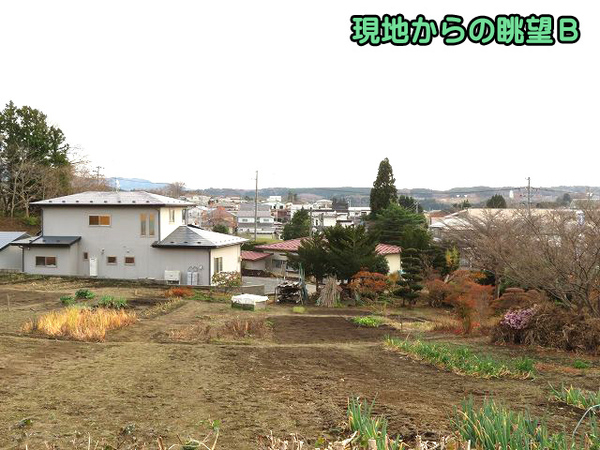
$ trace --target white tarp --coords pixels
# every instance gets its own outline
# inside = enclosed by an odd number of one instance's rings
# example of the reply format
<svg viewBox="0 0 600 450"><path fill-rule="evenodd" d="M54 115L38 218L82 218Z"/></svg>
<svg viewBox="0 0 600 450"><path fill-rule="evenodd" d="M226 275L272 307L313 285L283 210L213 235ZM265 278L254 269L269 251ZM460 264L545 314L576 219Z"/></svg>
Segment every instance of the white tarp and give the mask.
<svg viewBox="0 0 600 450"><path fill-rule="evenodd" d="M249 305L256 305L256 303L266 302L268 300L268 296L264 296L252 294L239 294L241 295L236 295L231 298L232 303L242 304Z"/></svg>

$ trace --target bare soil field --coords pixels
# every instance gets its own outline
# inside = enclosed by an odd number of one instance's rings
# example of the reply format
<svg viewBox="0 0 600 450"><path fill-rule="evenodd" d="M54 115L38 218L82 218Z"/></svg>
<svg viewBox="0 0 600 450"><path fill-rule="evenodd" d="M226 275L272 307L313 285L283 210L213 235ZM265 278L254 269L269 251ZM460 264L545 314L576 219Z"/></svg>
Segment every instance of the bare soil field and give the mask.
<svg viewBox="0 0 600 450"><path fill-rule="evenodd" d="M406 357L383 346L385 335L403 336L411 330L385 325L379 328L358 327L349 320L353 315L370 313L367 309L345 308L327 310L308 308L306 314L293 314L290 306L271 305L263 312L232 310L228 304L186 300L168 313L147 317L142 312L163 300L163 288L95 285L82 281L42 281L0 285L0 449L46 449L45 442L58 448L73 448L72 442L103 439L115 447L121 441L153 442L160 435L171 441L204 434L206 420L219 420L222 426L218 449L255 449L257 438L272 431L281 437L296 431L311 441L321 437L337 437L343 430L348 396L376 398L375 410L390 420L390 431L410 441L418 434L432 439L448 432L448 416L469 394L477 400L489 395L516 409L528 409L535 415L546 417L552 429L571 431L581 412L550 400L548 382L558 386L562 383L598 390L599 362L587 357L593 367L585 370L571 369L576 356L558 352L492 346L483 338L466 338L426 332L422 338L464 343L486 353L509 358L526 354L544 365L533 380L486 380L452 374ZM127 297L140 318L135 325L109 332L106 341L94 343L52 339L19 331L23 322L44 312L62 308L58 298L82 287L88 287L95 292ZM223 335L211 340L194 339L194 330L221 329L229 322L263 318L271 330L260 338ZM432 312L393 310L390 321L407 322ZM19 424L25 418L31 419L31 425ZM3 302L10 295L10 308Z"/></svg>

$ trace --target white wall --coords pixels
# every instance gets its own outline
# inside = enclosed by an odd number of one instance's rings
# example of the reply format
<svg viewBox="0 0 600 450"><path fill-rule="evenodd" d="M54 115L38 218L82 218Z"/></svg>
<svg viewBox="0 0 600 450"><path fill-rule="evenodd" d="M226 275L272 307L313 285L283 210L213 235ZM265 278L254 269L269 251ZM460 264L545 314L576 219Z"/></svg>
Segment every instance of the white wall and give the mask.
<svg viewBox="0 0 600 450"><path fill-rule="evenodd" d="M214 258L223 257L223 272L241 272L241 245L235 245L211 250L211 271L210 278L212 281L212 277L215 272Z"/></svg>
<svg viewBox="0 0 600 450"><path fill-rule="evenodd" d="M182 213L185 208L178 207L170 208L164 207L166 208L161 208L160 217L160 240L164 239L167 236L180 226L185 225L184 220L182 220ZM174 210L175 214L175 222L170 222L169 220L170 210Z"/></svg>
<svg viewBox="0 0 600 450"><path fill-rule="evenodd" d="M0 269L22 270L22 251L18 246L7 245L4 249L0 251Z"/></svg>
<svg viewBox="0 0 600 450"><path fill-rule="evenodd" d="M26 273L45 275L75 275L77 271L77 265L78 245L77 243L69 247L32 247L24 249L24 268ZM56 257L56 267L41 267L36 266L36 256L52 256Z"/></svg>

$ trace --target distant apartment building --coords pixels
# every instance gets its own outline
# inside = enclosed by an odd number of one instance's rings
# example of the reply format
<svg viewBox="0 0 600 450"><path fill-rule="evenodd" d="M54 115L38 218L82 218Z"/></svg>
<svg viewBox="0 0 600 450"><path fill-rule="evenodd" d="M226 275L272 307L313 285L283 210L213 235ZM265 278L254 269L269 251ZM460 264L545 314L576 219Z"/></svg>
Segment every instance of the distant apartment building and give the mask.
<svg viewBox="0 0 600 450"><path fill-rule="evenodd" d="M258 208L256 212L256 234L273 236L275 232L275 220L269 207L265 205L258 205ZM237 233L254 233L255 227L255 212L254 205L245 203L237 213Z"/></svg>

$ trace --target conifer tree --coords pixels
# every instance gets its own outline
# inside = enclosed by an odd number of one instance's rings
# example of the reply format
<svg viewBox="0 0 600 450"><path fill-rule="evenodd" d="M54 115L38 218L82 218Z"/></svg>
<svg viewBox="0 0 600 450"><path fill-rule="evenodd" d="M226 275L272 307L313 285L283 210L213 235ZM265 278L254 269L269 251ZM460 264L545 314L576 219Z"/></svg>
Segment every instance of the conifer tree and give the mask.
<svg viewBox="0 0 600 450"><path fill-rule="evenodd" d="M387 157L380 162L377 176L370 194L370 204L372 216L375 216L380 210L384 209L393 203L396 203L398 198L392 167Z"/></svg>
<svg viewBox="0 0 600 450"><path fill-rule="evenodd" d="M409 248L402 251L401 259L402 265L402 275L398 282L398 287L393 293L403 299L403 305L409 304L414 305L418 299L419 293L423 288L421 283L423 279L422 274L422 265L419 253L416 249Z"/></svg>

